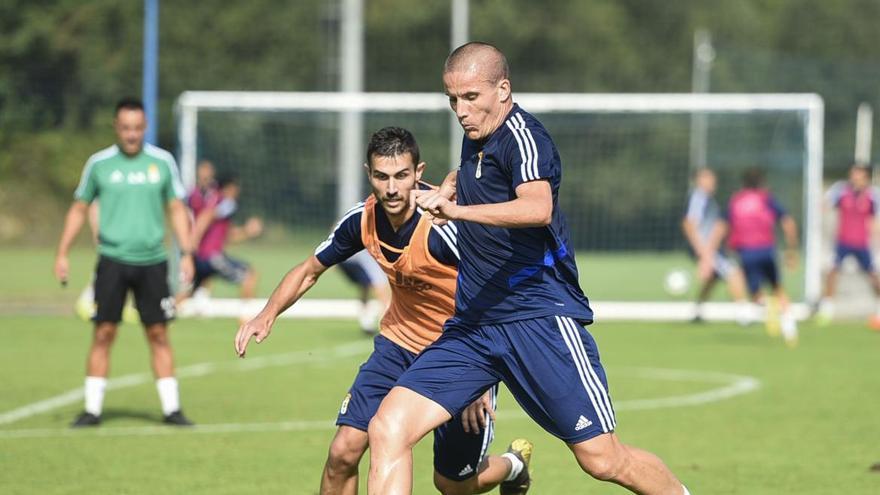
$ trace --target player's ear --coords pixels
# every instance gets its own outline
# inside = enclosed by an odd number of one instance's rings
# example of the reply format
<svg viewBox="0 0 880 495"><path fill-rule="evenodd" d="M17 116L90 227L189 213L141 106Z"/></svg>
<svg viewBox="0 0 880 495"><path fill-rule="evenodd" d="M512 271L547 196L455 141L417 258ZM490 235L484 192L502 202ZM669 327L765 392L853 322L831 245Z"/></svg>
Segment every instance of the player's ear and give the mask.
<svg viewBox="0 0 880 495"><path fill-rule="evenodd" d="M370 172L371 172L369 163L364 163L363 166L367 175L368 179L370 176Z"/></svg>
<svg viewBox="0 0 880 495"><path fill-rule="evenodd" d="M511 96L511 84L509 80L505 78L500 81L497 86L499 101L506 102Z"/></svg>
<svg viewBox="0 0 880 495"><path fill-rule="evenodd" d="M427 164L423 161L416 165L415 170L416 179L417 181L421 180L421 178Z"/></svg>

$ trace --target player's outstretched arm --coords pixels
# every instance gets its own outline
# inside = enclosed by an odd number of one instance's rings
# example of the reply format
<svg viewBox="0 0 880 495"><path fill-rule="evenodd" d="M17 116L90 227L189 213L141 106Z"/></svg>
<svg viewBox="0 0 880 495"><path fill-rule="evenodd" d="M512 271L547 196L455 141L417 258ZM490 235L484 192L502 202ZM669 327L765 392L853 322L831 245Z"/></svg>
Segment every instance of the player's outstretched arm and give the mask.
<svg viewBox="0 0 880 495"><path fill-rule="evenodd" d="M54 273L56 277L62 284L66 284L69 273L69 264L68 255L70 247L85 222L88 211L88 204L83 201L76 200L71 205L66 215L64 224L56 255L54 267Z"/></svg>
<svg viewBox="0 0 880 495"><path fill-rule="evenodd" d="M264 307L255 317L241 326L235 336L234 345L236 352L240 357L245 357L246 349L251 337L259 344L269 336L272 327L277 317L297 301L316 283L318 278L328 269L313 255L290 270L275 289Z"/></svg>
<svg viewBox="0 0 880 495"><path fill-rule="evenodd" d="M549 225L552 220L553 206L552 192L549 182L542 179L521 184L516 189L517 198L507 202L487 204L462 206L446 198L438 191L420 191L415 195L417 204L436 217L448 220L466 221L504 228L516 228L541 227Z"/></svg>

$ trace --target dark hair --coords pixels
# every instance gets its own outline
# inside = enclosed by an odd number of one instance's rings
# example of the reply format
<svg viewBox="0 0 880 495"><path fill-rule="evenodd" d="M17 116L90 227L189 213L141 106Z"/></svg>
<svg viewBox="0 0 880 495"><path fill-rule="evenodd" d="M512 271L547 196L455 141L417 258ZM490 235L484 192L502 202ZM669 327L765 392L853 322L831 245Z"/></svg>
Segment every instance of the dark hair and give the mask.
<svg viewBox="0 0 880 495"><path fill-rule="evenodd" d="M124 109L129 110L137 110L144 111L144 106L140 99L133 97L124 97L117 102L115 109L115 114L118 114L120 110Z"/></svg>
<svg viewBox="0 0 880 495"><path fill-rule="evenodd" d="M746 188L756 188L761 187L764 183L764 172L760 168L756 167L751 167L745 171L742 178L743 184Z"/></svg>
<svg viewBox="0 0 880 495"><path fill-rule="evenodd" d="M368 166L372 167L372 156L389 157L402 155L406 153L410 154L415 166L420 162L420 154L418 145L412 133L405 129L398 127L385 127L375 132L371 137L367 148L366 157Z"/></svg>
<svg viewBox="0 0 880 495"><path fill-rule="evenodd" d="M233 173L224 173L217 178L217 184L220 189L224 188L229 185L239 185L239 180L237 175Z"/></svg>

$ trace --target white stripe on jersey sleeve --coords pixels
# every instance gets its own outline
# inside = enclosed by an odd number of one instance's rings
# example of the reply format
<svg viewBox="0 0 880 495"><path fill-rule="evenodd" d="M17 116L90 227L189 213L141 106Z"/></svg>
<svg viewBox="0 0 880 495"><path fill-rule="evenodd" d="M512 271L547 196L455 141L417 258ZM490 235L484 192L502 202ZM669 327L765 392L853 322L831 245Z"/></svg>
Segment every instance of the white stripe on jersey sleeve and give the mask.
<svg viewBox="0 0 880 495"><path fill-rule="evenodd" d="M332 244L336 232L347 219L356 214L364 210L364 202L360 202L352 208L347 211L339 221L338 221L333 230L325 241L318 245L314 252L316 256L318 255Z"/></svg>
<svg viewBox="0 0 880 495"><path fill-rule="evenodd" d="M527 126L521 114L518 113L514 116L519 120L521 127L520 126L521 131L524 135L524 139L530 147L532 151L532 159L530 162L530 171L533 176L532 179L539 179L540 177L538 166L538 152L536 143L530 130Z"/></svg>
<svg viewBox="0 0 880 495"><path fill-rule="evenodd" d="M88 182L89 177L93 170L95 163L106 159L116 155L119 151L117 145L114 144L95 153L86 161L80 181L74 193L74 198L79 199L82 195Z"/></svg>
<svg viewBox="0 0 880 495"><path fill-rule="evenodd" d="M144 150L160 159L165 161L169 169L171 175L172 187L177 198L182 200L186 197L186 193L182 183L176 161L173 155L167 151L163 149L148 143L144 145Z"/></svg>
<svg viewBox="0 0 880 495"><path fill-rule="evenodd" d="M521 158L521 162L520 169L521 175L523 182L529 181L526 172L526 158L524 146L520 137L517 132L516 128L509 119L506 123L518 145L519 150Z"/></svg>
<svg viewBox="0 0 880 495"><path fill-rule="evenodd" d="M440 226L432 224L432 229L436 231L441 237L445 242L449 249L452 251L456 258L460 260L460 256L456 244L455 238L450 232L445 230Z"/></svg>

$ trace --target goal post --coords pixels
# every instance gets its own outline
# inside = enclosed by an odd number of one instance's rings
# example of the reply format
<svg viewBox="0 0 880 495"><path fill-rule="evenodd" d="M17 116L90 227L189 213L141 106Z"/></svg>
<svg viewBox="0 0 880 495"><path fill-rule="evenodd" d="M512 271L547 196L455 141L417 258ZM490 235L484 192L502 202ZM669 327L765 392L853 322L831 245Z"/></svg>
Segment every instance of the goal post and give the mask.
<svg viewBox="0 0 880 495"><path fill-rule="evenodd" d="M576 247L579 251L604 250L624 253L650 246L669 251L683 247L678 224L684 205L675 203L686 193L689 174L687 132L691 115L702 114L708 119L710 136L708 164L724 163L728 177L737 177L741 167L770 164L777 158L788 160L774 179L792 191L790 208L796 209L803 229L803 280L796 297L813 304L821 295L822 235L821 230L824 104L817 94L714 94L710 93L644 94L517 93L513 100L542 119L557 142L563 160L568 203L562 202L574 230L607 239L608 243ZM429 160L433 169L456 166L458 157L449 157L446 150L458 148L450 139L448 99L442 93L263 92L232 91L188 91L181 94L175 107L178 123L178 149L182 177L188 189L194 185L197 159L223 152L220 145L234 135L232 120L245 114L261 120L283 115L289 120L308 115L308 121L298 122L293 132L280 123L271 140L265 136L265 126L248 123L251 139L266 139L269 146L286 140L285 133L307 133L306 128L320 126L336 129L343 124L342 114L381 115L382 125L416 126L415 134L423 148L444 149ZM675 186L674 194L662 192L663 182L645 195L664 196L647 206L664 204L663 220L638 226L622 214L611 220L601 217L601 198L577 202L578 191L587 191L595 171L581 171L576 167L607 162L611 172L627 159L642 162L645 175L657 174ZM358 163L350 163L352 156L362 156L361 150L344 154L327 152L320 160L332 160L333 177L307 187L333 191L332 208L337 215L363 198L366 186ZM664 168L652 172L652 154L663 153ZM336 148L339 133L327 133L325 149ZM682 142L684 157L680 170L677 165ZM224 115L208 124L203 121L211 115ZM628 180L626 168L620 168L621 180ZM204 140L214 142L205 152ZM726 149L713 156L713 147ZM675 207L680 211L677 219L671 212ZM374 131L367 123L363 132ZM291 151L278 150L279 157ZM213 137L212 132L228 132ZM631 194L638 201L638 192Z"/></svg>

